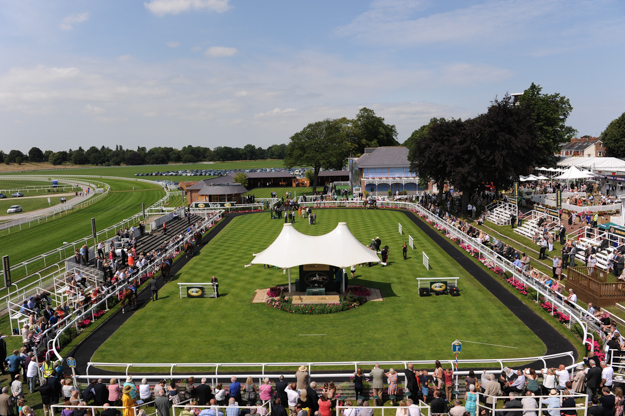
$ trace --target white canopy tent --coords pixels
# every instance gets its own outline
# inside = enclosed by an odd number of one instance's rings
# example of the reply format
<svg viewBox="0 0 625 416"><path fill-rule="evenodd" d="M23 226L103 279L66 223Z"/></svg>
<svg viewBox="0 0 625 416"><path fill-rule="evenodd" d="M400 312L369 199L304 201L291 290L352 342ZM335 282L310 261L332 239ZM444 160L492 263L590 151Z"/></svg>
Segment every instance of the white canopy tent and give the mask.
<svg viewBox="0 0 625 416"><path fill-rule="evenodd" d="M574 166L572 166L560 175L554 177L553 179L560 180L566 180L585 179L594 177L593 173L581 171Z"/></svg>
<svg viewBox="0 0 625 416"><path fill-rule="evenodd" d="M625 171L625 160L612 157L570 157L559 161L557 165L565 167L572 166L579 168L591 169L595 171Z"/></svg>
<svg viewBox="0 0 625 416"><path fill-rule="evenodd" d="M334 230L327 234L319 236L308 236L296 230L291 223L285 223L281 233L267 249L257 254L250 264L267 264L289 270L289 293L291 290L291 283L290 268L308 264L320 264L333 266L345 269L357 264L372 262L381 262L376 252L366 247L355 238L348 228L346 222L340 222Z"/></svg>

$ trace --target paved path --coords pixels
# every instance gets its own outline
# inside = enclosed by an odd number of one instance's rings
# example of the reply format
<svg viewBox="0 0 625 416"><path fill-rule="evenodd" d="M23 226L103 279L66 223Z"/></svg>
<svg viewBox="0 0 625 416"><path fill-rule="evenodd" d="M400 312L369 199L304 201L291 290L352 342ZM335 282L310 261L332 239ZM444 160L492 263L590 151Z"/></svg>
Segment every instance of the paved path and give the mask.
<svg viewBox="0 0 625 416"><path fill-rule="evenodd" d="M546 354L551 354L572 351L577 359L578 355L577 350L573 344L549 323L519 299L499 281L482 267L463 254L460 249L417 217L413 212L401 211L448 254L500 301L522 322L543 341L546 347ZM109 318L106 322L96 329L68 354L77 360L76 374L85 374L86 364L91 361L94 353L113 333L131 317L134 311L146 305L151 300L151 294L147 287L139 293L137 306L127 314L121 314L119 310ZM225 214L223 219L203 240L204 245L211 240L235 217L239 215L252 215L256 213L245 213L243 214ZM175 275L189 261L184 255L172 268L172 280L177 280ZM90 374L111 375L120 373L91 367ZM560 363L571 364L568 360L547 360L547 367L557 367ZM539 369L546 367L541 360L525 366ZM162 286L162 277L158 277L159 286ZM214 302L219 300L213 298L205 301ZM176 353L172 351L172 359ZM346 377L353 373L347 372Z"/></svg>
<svg viewBox="0 0 625 416"><path fill-rule="evenodd" d="M37 210L7 215L0 216L0 220L12 220L25 219L40 216L47 213L53 213L62 204L58 204ZM80 197L74 197L66 203L73 205L78 204L90 198L96 194L93 189L88 195ZM10 198L16 202L12 205L20 205L19 200L31 198L39 198L39 196L29 197ZM46 195L40 196L41 198L51 196L72 196L76 194L72 192L63 194ZM83 191L86 191L87 186L83 186Z"/></svg>

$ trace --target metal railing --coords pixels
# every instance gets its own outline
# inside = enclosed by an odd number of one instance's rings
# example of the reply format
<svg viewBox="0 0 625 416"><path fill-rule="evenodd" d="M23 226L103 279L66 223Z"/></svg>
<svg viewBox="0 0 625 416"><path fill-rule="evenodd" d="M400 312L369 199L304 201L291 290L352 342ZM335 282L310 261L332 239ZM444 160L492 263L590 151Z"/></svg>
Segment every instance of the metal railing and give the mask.
<svg viewBox="0 0 625 416"><path fill-rule="evenodd" d="M400 406L365 406L367 407L359 406L337 405L335 409L336 416L346 415L347 416L356 415L357 411L361 411L367 409L372 409L377 410L381 409L381 415L385 416L385 412L389 412L393 416L399 415L401 409L405 409L404 416L410 416L411 414L408 406L404 407ZM432 416L430 406L423 401L419 400L418 404L413 405L418 408L420 416ZM353 409L355 412L343 412L348 409Z"/></svg>
<svg viewBox="0 0 625 416"><path fill-rule="evenodd" d="M169 248L152 262L145 270L137 272L135 276L129 276L126 281L117 283L114 287L110 289L107 295L96 302L91 304L89 308L82 312L78 311L74 311L66 318L62 321L64 324L62 328L58 329L54 337L49 342L48 352L53 352L58 359L62 360L59 350L61 349L60 338L70 327L78 327L78 321L82 320L90 315L93 319L93 315L99 306L105 305L108 310L108 301L113 296L117 296L119 291L128 287L132 280L146 276L151 271L156 273L158 267L164 260L175 257L176 253L180 251L181 247L193 238L193 232L190 232L182 239L176 242ZM200 224L193 229L200 229L211 225L220 219L222 212L219 212L211 218L206 219ZM70 318L74 318L70 321L66 321ZM49 328L52 330L56 328Z"/></svg>
<svg viewBox="0 0 625 416"><path fill-rule="evenodd" d="M413 203L392 201L379 201L376 205L380 208L408 209L427 219L431 224L437 224L440 230L449 233L452 239L457 239L485 258L492 262L495 267L499 267L504 273L508 272L513 277L540 293L546 300L553 304L558 304L563 311L570 316L568 327L570 330L573 319L583 329L583 343L586 344L588 337L595 339L588 329L588 323L597 321L595 317L575 304L569 305L563 303L562 299L550 293L535 282L525 277L511 262L467 235L431 212L421 205ZM324 201L300 203L300 205L318 208L345 207L362 207L362 203L355 201ZM594 348L592 343L590 348Z"/></svg>
<svg viewBox="0 0 625 416"><path fill-rule="evenodd" d="M110 188L106 183L99 182L100 185L94 183L77 180L71 181L73 182L88 186L94 190L87 198L79 202L73 202L70 200L66 203L55 206L54 210L46 212L42 214L31 216L10 221L0 225L0 230L6 229L9 235L12 229L18 227L18 232L24 228L30 228L31 226L40 224L42 221L47 222L50 218L54 219L75 210L81 209L94 204L108 195ZM96 192L101 186L105 191L101 193ZM0 180L8 178L0 175Z"/></svg>
<svg viewBox="0 0 625 416"><path fill-rule="evenodd" d="M133 371L138 372L142 369L164 369L170 378L187 378L192 376L196 378L205 377L212 380L214 386L221 380L228 380L233 376L240 378L252 377L258 379L260 383L264 378L277 379L281 376L272 368L291 368L296 369L303 365L306 366L310 377L333 378L346 377L346 372L335 372L324 370L313 371L315 367L350 367L355 371L360 367L373 367L374 365L399 367L407 368L410 363L420 368L434 368L437 360L396 360L392 361L355 361L321 362L225 363L122 363L100 362L88 362L84 375L76 376L82 379L89 380L103 377L96 374L90 374L94 369L105 368L123 368L124 375L130 375ZM462 367L488 367L499 366L498 369L487 371L498 375L508 364L528 363L540 360L545 368L547 360L559 359L571 361L567 368L573 368L576 364L574 352L570 351L561 353L539 356L497 359L458 359L457 364ZM163 378L163 374L141 375L149 380L159 380ZM439 360L443 365L456 366L456 360ZM176 368L185 368L189 373L175 373ZM459 375L469 375L469 370L453 372ZM295 379L295 375L285 373L284 377L288 379ZM229 368L236 368L236 374L225 372ZM198 376L202 369L208 369L203 375ZM367 371L366 376L370 376Z"/></svg>

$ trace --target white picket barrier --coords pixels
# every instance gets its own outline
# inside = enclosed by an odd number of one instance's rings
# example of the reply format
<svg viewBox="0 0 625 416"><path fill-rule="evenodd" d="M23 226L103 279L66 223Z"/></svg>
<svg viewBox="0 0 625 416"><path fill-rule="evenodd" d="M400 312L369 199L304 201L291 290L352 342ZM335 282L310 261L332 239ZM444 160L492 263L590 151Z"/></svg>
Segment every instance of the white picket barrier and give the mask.
<svg viewBox="0 0 625 416"><path fill-rule="evenodd" d="M410 234L409 236L409 245L414 251L414 241L412 236Z"/></svg>
<svg viewBox="0 0 625 416"><path fill-rule="evenodd" d="M429 264L429 258L424 251L423 253L422 251L423 259L423 264L428 271L430 269Z"/></svg>
<svg viewBox="0 0 625 416"><path fill-rule="evenodd" d="M399 234L402 235L403 235L402 228L402 227L401 223L398 223Z"/></svg>

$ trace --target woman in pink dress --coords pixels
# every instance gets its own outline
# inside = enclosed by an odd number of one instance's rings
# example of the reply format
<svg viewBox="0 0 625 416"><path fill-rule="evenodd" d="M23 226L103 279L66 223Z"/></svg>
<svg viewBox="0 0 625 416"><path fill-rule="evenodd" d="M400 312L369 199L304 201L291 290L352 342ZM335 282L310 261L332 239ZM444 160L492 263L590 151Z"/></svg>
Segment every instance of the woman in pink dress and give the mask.
<svg viewBox="0 0 625 416"><path fill-rule="evenodd" d="M387 376L388 388L388 395L391 396L395 396L397 395L398 387L398 382L397 384L398 377L397 373L392 367L385 375ZM391 405L395 405L395 399L391 399Z"/></svg>

